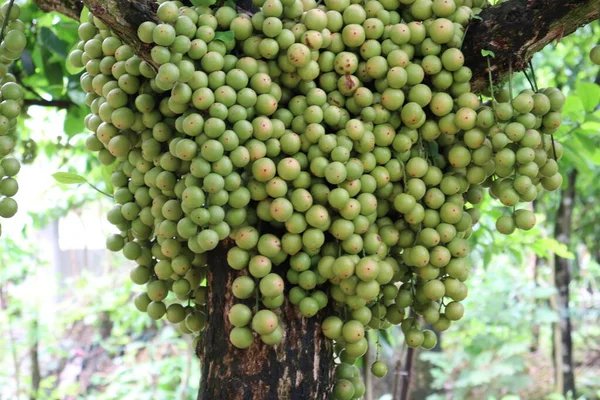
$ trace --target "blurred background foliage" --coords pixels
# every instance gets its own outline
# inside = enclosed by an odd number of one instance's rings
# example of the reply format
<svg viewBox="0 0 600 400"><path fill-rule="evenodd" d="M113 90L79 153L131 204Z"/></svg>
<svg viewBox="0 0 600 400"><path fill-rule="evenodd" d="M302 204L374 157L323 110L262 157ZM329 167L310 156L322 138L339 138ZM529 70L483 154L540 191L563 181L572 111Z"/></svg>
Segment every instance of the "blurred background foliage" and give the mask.
<svg viewBox="0 0 600 400"><path fill-rule="evenodd" d="M190 343L168 325L151 321L136 311L130 298L136 290L128 278L129 262L103 250L105 236L110 232L103 216L110 203L88 186L58 186L50 176L57 170L81 174L100 189L109 190L110 167L101 166L86 150L83 119L87 113L77 74L72 76L64 61L77 36L77 23L57 14L43 14L31 0L23 0L21 17L28 26L28 49L12 71L27 91L24 118L20 119L18 156L27 164L21 173L20 214L7 225L0 242L0 336L0 399L194 399L198 390L199 366ZM440 348L411 355L404 347L400 329L392 329L376 338L382 345L382 358L393 370L384 380L369 381L369 399L395 399L400 385L409 376L412 398L435 400L448 399L600 399L600 237L600 181L600 69L589 61L587 54L594 44L600 43L600 20L549 46L534 57L535 74L540 87L557 86L567 95L563 126L555 136L566 147L561 169L566 178L562 192L544 195L534 203L539 223L535 230L505 237L495 232L494 221L505 210L488 199L484 202L480 224L472 237L474 247L465 318L442 335ZM553 359L556 351L572 351L577 393L560 394ZM555 239L558 208L573 182L572 225L566 241ZM555 281L557 260L566 260L571 275L568 308L561 307ZM561 349L554 336L562 320L569 317L571 325L572 349ZM522 73L514 76L516 91L529 86ZM414 357L413 370L407 369L408 357Z"/></svg>

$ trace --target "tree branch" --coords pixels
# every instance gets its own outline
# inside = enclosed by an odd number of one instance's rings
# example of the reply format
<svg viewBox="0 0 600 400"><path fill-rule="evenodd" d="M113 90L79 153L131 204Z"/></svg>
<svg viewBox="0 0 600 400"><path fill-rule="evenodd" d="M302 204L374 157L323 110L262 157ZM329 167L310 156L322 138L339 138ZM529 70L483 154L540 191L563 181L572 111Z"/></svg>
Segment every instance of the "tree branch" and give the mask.
<svg viewBox="0 0 600 400"><path fill-rule="evenodd" d="M487 74L487 61L481 54L481 50L491 50L496 54L492 64L493 79L498 82L507 76L510 61L514 72L524 70L532 56L554 40L558 40L572 33L580 27L600 18L600 7L597 0L512 0L505 3L485 9L480 15L482 20L471 20L462 49L465 56L466 63L473 71L472 89L478 93L489 84Z"/></svg>
<svg viewBox="0 0 600 400"><path fill-rule="evenodd" d="M83 2L80 0L35 0L41 10L46 12L50 12L55 11L73 19L79 21L80 14L83 8Z"/></svg>
<svg viewBox="0 0 600 400"><path fill-rule="evenodd" d="M533 55L554 40L559 40L575 31L579 27L600 18L600 8L597 0L512 0L499 5L485 9L480 15L482 20L474 20L469 26L463 47L466 63L473 71L472 89L477 93L487 86L487 62L481 55L481 49L492 50L496 55L492 67L494 79L500 82L508 73L508 66L511 61L514 72L523 70ZM150 46L140 42L137 36L137 27L146 20L156 21L156 3L152 0L36 0L41 9L47 11L57 11L77 20L84 3L93 14L104 22L142 58L156 67L150 57Z"/></svg>
<svg viewBox="0 0 600 400"><path fill-rule="evenodd" d="M88 7L92 14L103 22L125 43L129 45L136 54L156 68L158 68L155 62L151 59L150 54L151 46L140 41L137 35L137 28L144 22L149 20L157 22L156 11L159 5L153 0L83 0L84 4Z"/></svg>
<svg viewBox="0 0 600 400"><path fill-rule="evenodd" d="M137 36L137 29L141 23L150 20L157 22L156 11L159 5L153 0L35 0L41 10L48 12L56 11L69 17L78 20L84 5L91 11L94 16L98 18L103 22L125 43L129 45L136 54L156 68L158 67L155 62L151 59L150 54L151 46L140 41Z"/></svg>
<svg viewBox="0 0 600 400"><path fill-rule="evenodd" d="M67 109L75 104L68 100L54 100L32 99L24 99L24 106L30 106L34 105L38 106L51 107L62 109Z"/></svg>

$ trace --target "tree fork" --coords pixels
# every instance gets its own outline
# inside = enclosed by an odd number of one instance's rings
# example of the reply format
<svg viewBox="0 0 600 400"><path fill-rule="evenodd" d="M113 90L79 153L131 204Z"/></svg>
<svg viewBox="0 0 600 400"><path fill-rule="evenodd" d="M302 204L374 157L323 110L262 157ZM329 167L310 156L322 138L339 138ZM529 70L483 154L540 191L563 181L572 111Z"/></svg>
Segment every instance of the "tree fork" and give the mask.
<svg viewBox="0 0 600 400"><path fill-rule="evenodd" d="M226 240L209 254L209 267L207 273L207 284L209 291L207 302L207 325L196 351L202 363L202 377L198 400L217 399L256 400L268 399L297 400L309 399L314 400L326 399L333 383L333 355L331 342L321 334L320 324L323 317L304 318L286 298L284 305L277 312L284 331L283 341L277 346L265 345L258 337L248 349L241 350L234 347L228 339L230 331L233 327L228 320L227 311L235 304L241 302L253 308L255 299L242 301L234 298L230 290L233 280L238 276L246 274L246 271L236 271L228 266L226 258L227 251L233 245L231 240Z"/></svg>

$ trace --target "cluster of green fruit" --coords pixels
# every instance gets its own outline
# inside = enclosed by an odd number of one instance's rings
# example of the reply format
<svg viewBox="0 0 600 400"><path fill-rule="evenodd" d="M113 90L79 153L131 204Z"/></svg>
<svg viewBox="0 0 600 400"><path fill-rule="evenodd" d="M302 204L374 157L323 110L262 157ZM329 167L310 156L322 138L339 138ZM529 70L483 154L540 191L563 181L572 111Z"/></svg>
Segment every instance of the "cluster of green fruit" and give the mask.
<svg viewBox="0 0 600 400"><path fill-rule="evenodd" d="M327 308L330 315L322 322L323 335L333 340L341 363L336 370L335 399L360 398L365 391L354 363L367 351L366 329L380 330L400 323L408 346L430 349L438 342L434 331L421 329L421 320L441 332L463 316L467 290L469 237L480 216L477 206L486 188L506 206L533 201L541 189L554 190L562 181L556 169L561 147L549 136L559 126L563 96L557 89L521 93L513 100L505 89L484 105L471 90L471 75L460 48L470 17L486 5L484 0L324 0L254 0L260 10L250 15L228 6L191 8L176 1L162 1L157 12L159 23L148 21L138 27L139 40L152 46L151 59L143 60L90 13L78 29L81 41L68 57L73 65L87 70L80 79L92 112L84 121L92 132L86 144L107 165L119 160L112 176L116 204L107 217L122 232L108 237L107 247L137 262L130 279L147 289L134 300L137 309L179 325L182 332L198 334L205 326L207 253L229 238L228 265L239 272L230 289L239 302L229 309L230 343L241 349L251 346L257 337L271 346L280 343L284 334L277 310L287 300L308 318ZM524 208L497 222L500 232L532 228L536 217ZM378 360L371 368L376 377L386 375L386 365Z"/></svg>
<svg viewBox="0 0 600 400"><path fill-rule="evenodd" d="M18 207L17 203L12 197L17 194L19 188L15 176L20 172L20 164L18 160L9 156L15 146L15 139L14 134L16 130L17 118L20 115L23 97L23 90L9 70L12 63L20 57L26 45L25 26L19 18L20 14L20 7L12 2L7 2L0 9L0 25L2 29L0 36L0 160L0 218L11 218L16 214ZM0 223L0 235L2 231Z"/></svg>

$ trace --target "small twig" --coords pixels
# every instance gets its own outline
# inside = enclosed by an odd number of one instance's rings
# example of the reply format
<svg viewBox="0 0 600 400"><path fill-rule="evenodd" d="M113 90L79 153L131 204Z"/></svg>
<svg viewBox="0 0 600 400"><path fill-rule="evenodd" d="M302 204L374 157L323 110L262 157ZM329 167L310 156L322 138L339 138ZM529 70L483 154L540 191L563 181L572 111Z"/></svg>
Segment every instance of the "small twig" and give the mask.
<svg viewBox="0 0 600 400"><path fill-rule="evenodd" d="M24 106L35 106L52 107L60 109L67 109L75 104L68 100L55 100L33 99L24 99Z"/></svg>
<svg viewBox="0 0 600 400"><path fill-rule="evenodd" d="M102 194L108 197L113 198L114 196L104 191L103 191L91 183L89 182L87 182L90 187Z"/></svg>

